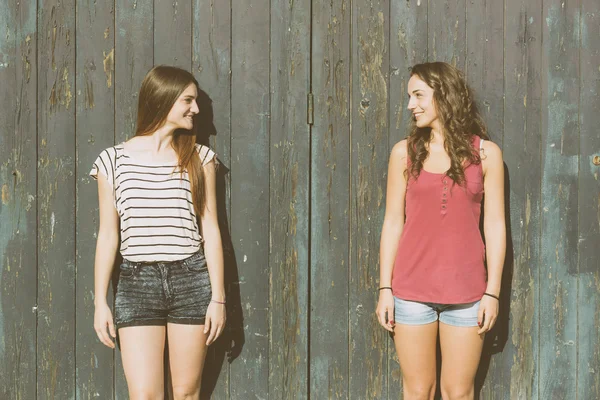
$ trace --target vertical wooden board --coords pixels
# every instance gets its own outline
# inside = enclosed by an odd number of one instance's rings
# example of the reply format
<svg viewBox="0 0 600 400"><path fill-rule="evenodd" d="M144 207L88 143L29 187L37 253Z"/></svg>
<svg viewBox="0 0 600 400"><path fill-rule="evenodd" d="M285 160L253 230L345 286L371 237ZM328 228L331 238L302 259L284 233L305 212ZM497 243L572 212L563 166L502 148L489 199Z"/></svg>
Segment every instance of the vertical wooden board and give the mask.
<svg viewBox="0 0 600 400"><path fill-rule="evenodd" d="M486 375L491 383L496 381L495 374L503 376L501 399L538 399L539 358L539 312L537 304L540 288L540 268L541 258L539 246L540 234L540 190L542 175L539 167L541 156L541 68L542 35L541 0L507 0L505 8L505 89L504 140L503 155L507 170L509 185L506 189L510 199L508 206L510 220L509 231L513 251L506 254L507 260L505 268L512 269L512 282L503 282L502 303L509 298L509 309L502 307L500 313L509 313L509 333L502 354L502 364L501 371L490 369ZM496 389L494 384L486 385L481 398L491 397Z"/></svg>
<svg viewBox="0 0 600 400"><path fill-rule="evenodd" d="M563 399L571 397L576 391L577 320L577 301L578 201L577 194L579 155L578 103L579 99L579 2L543 1L544 28L543 32L542 77L542 172L541 263L540 290L540 399Z"/></svg>
<svg viewBox="0 0 600 400"><path fill-rule="evenodd" d="M388 0L364 0L352 2L352 37L351 144L352 148L350 172L351 180L350 196L351 200L349 298L349 399L380 399L388 397L387 388L387 358L386 345L389 335L379 324L374 311L377 307L379 278L379 238L384 215L385 174L388 156L388 92L390 5Z"/></svg>
<svg viewBox="0 0 600 400"><path fill-rule="evenodd" d="M250 397L268 398L269 342L269 180L269 116L270 108L269 75L270 25L269 0L253 0L244 2L232 2L232 72L231 111L232 118L231 163L231 222L232 238L239 271L239 287L243 312L245 343L239 359L230 366L231 399L246 399Z"/></svg>
<svg viewBox="0 0 600 400"><path fill-rule="evenodd" d="M350 124L349 110L350 98L350 56L351 2L344 0L336 0L329 2L313 2L312 41L312 91L314 95L315 111L311 145L311 258L310 319L310 398L345 399L349 397L348 343L349 249L349 238Z"/></svg>
<svg viewBox="0 0 600 400"><path fill-rule="evenodd" d="M466 40L467 54L465 74L469 84L475 91L477 103L486 123L492 140L498 144L502 145L504 104L504 72L503 68L504 54L504 5L502 1L484 0L468 0L466 12Z"/></svg>
<svg viewBox="0 0 600 400"><path fill-rule="evenodd" d="M466 0L429 0L428 5L428 59L430 62L439 61L444 61L453 65L463 71L465 66L466 46Z"/></svg>
<svg viewBox="0 0 600 400"><path fill-rule="evenodd" d="M598 255L598 245L600 241L600 166L594 163L594 157L600 157L600 136L597 129L600 124L600 103L598 99L600 95L600 44L597 39L600 35L600 12L596 1L582 0L581 12L580 85L580 137L579 212L579 308L578 335L577 340L578 346L578 378L577 387L579 399L600 399L600 263Z"/></svg>
<svg viewBox="0 0 600 400"><path fill-rule="evenodd" d="M134 135L137 118L138 96L141 83L145 75L153 66L153 42L152 38L153 28L151 21L153 17L153 2L143 2L136 0L115 0L115 70L114 75L115 107L114 111L115 119L115 143L121 143ZM128 391L124 375L120 351L115 352L114 387L116 399L129 399ZM107 143L107 147L113 143Z"/></svg>
<svg viewBox="0 0 600 400"><path fill-rule="evenodd" d="M309 210L310 136L310 130L306 120L307 112L306 102L310 81L310 0L303 0L291 3L286 0L277 0L272 3L271 48L271 91L270 192L270 320L269 367L269 397L279 399L308 399L308 350Z"/></svg>
<svg viewBox="0 0 600 400"><path fill-rule="evenodd" d="M218 200L217 204L225 258L225 266L226 286L230 286L232 272L236 267L232 261L230 245L230 175L226 172L231 164L231 118L230 114L231 68L231 5L229 1L195 0L193 4L193 65L192 70L205 94L199 96L198 103L200 110L199 138L204 142L210 138L210 146L217 152L219 160L222 164L217 182ZM229 312L225 337L212 346L207 356L205 364L202 391L217 399L229 399L229 367L225 359L225 349L222 348L223 340L230 341L226 336L231 333L231 326L235 324L235 317ZM228 289L227 298L230 310L234 297Z"/></svg>
<svg viewBox="0 0 600 400"><path fill-rule="evenodd" d="M49 1L38 3L38 31L39 37L38 78L38 238L38 398L43 399L59 398L68 399L75 397L75 286L75 93L75 1Z"/></svg>
<svg viewBox="0 0 600 400"><path fill-rule="evenodd" d="M188 70L192 67L192 0L154 0L154 65L158 65L163 64L176 66Z"/></svg>
<svg viewBox="0 0 600 400"><path fill-rule="evenodd" d="M0 183L1 191L0 218L0 331L0 399L32 399L36 397L36 298L37 274L35 249L37 244L36 221L37 200L36 193L36 105L37 101L36 86L37 81L36 60L36 8L28 3L9 0L0 0L0 79L3 94L0 98Z"/></svg>
<svg viewBox="0 0 600 400"><path fill-rule="evenodd" d="M414 0L400 2L396 1L390 1L390 19L389 46L390 67L389 88L390 109L389 118L389 128L390 136L389 141L390 151L394 144L405 138L408 133L409 120L413 117L407 109L407 85L410 78L410 68L416 64L426 62L428 49L427 16L428 12L427 1Z"/></svg>
<svg viewBox="0 0 600 400"><path fill-rule="evenodd" d="M76 81L77 92L75 98L77 131L76 168L76 269L76 358L77 362L76 377L77 399L107 398L113 398L113 376L114 362L113 351L99 342L93 328L94 320L94 262L99 216L97 183L88 174L96 158L103 149L113 145L114 136L114 8L112 3L90 3L86 1L77 0L76 36L77 40Z"/></svg>
<svg viewBox="0 0 600 400"><path fill-rule="evenodd" d="M389 46L390 67L389 86L389 120L388 127L389 135L387 153L383 158L388 162L392 147L398 142L407 136L409 124L412 115L407 109L407 85L410 78L410 70L413 65L427 61L428 37L427 17L428 9L427 1L413 0L400 2L390 1L390 23ZM402 395L402 383L401 372L393 341L390 336L387 340L387 390L389 399L395 399ZM380 171L383 180L387 183L387 166ZM388 188L384 186L384 202L380 205L381 209L385 210L385 194ZM381 226L378 231L381 232Z"/></svg>

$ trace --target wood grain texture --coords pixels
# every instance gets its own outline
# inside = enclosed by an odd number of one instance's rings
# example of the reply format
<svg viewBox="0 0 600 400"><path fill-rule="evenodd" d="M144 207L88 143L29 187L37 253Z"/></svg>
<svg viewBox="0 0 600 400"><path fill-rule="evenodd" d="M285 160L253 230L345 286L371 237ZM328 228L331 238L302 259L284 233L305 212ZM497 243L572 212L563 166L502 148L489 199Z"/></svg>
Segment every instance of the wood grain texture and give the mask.
<svg viewBox="0 0 600 400"><path fill-rule="evenodd" d="M137 118L138 96L143 78L153 65L153 21L153 2L143 2L136 0L115 0L115 48L114 125L114 144L120 143L132 137L135 132ZM124 375L120 351L116 351L114 358L114 393L115 399L129 399L128 390ZM112 144L107 142L107 148Z"/></svg>
<svg viewBox="0 0 600 400"><path fill-rule="evenodd" d="M313 3L312 40L312 86L314 95L315 111L311 147L311 281L310 296L311 300L310 329L310 398L345 399L349 397L348 334L349 259L348 248L349 243L350 187L350 94L351 2L344 0L336 0L324 3Z"/></svg>
<svg viewBox="0 0 600 400"><path fill-rule="evenodd" d="M353 74L351 96L351 140L350 193L351 205L350 229L349 318L349 399L387 398L387 358L386 345L389 335L379 324L374 311L377 307L379 280L379 233L383 223L384 211L383 204L386 184L385 177L381 172L386 170L389 150L388 145L388 105L390 4L388 0L352 2L352 68Z"/></svg>
<svg viewBox="0 0 600 400"><path fill-rule="evenodd" d="M113 398L114 352L100 343L94 330L94 259L99 222L98 199L98 184L88 174L96 158L102 150L113 145L114 138L114 6L109 3L90 3L86 1L77 0L76 36L77 40L76 81L77 90L74 101L76 109L76 161L76 272L76 317L75 321L76 337L76 378L77 398L82 399L105 398Z"/></svg>
<svg viewBox="0 0 600 400"><path fill-rule="evenodd" d="M36 397L36 311L37 300L36 296L37 262L35 249L37 245L36 218L37 204L36 181L36 127L37 95L36 12L35 5L9 0L1 0L0 5L0 25L1 29L0 52L0 81L3 85L0 100L0 186L1 194L0 217L0 399L32 399Z"/></svg>
<svg viewBox="0 0 600 400"><path fill-rule="evenodd" d="M271 3L271 91L270 180L270 241L269 245L270 291L269 397L280 399L308 399L308 391L309 233L310 127L307 123L306 99L310 81L310 38L306 31L310 24L310 1L304 0L293 2L277 0Z"/></svg>
<svg viewBox="0 0 600 400"><path fill-rule="evenodd" d="M192 66L192 0L154 0L154 65L170 65L179 67L189 71Z"/></svg>
<svg viewBox="0 0 600 400"><path fill-rule="evenodd" d="M75 1L59 1L39 2L38 19L38 128L38 316L38 399L69 399L75 396L75 233L75 32Z"/></svg>
<svg viewBox="0 0 600 400"><path fill-rule="evenodd" d="M466 0L448 0L436 1L430 0L428 3L428 61L445 61L464 71L466 54Z"/></svg>
<svg viewBox="0 0 600 400"><path fill-rule="evenodd" d="M269 202L269 138L270 132L269 53L270 25L269 0L253 0L232 3L232 77L231 110L232 119L231 132L231 220L232 238L239 270L239 287L243 312L245 342L242 354L230 368L231 382L236 382L231 388L231 399L246 399L250 397L268 398L269 344Z"/></svg>
<svg viewBox="0 0 600 400"><path fill-rule="evenodd" d="M541 256L540 293L540 354L539 397L543 399L563 399L571 397L577 390L576 374L577 338L577 320L578 215L577 208L578 204L579 134L578 114L579 92L579 2L543 1L542 107L542 147L543 151L542 168L543 176L541 202Z"/></svg>
<svg viewBox="0 0 600 400"><path fill-rule="evenodd" d="M596 1L582 0L581 9L580 82L580 152L579 175L579 230L578 234L579 250L579 267L578 326L577 393L578 399L600 399L600 263L598 255L598 245L600 241L600 167L593 163L593 156L600 156L600 136L597 129L600 124L600 45L597 39L600 35L600 11Z"/></svg>
<svg viewBox="0 0 600 400"><path fill-rule="evenodd" d="M210 145L217 153L220 164L217 185L218 201L217 205L225 257L225 265L226 287L232 287L231 276L236 275L231 271L237 267L232 260L230 230L230 175L226 171L231 165L231 118L230 113L231 73L231 5L229 1L204 0L194 0L193 5L193 42L192 73L196 76L202 91L198 100L200 112L196 122L199 140ZM227 349L226 344L232 342L228 335L236 321L229 311L226 332L220 340L211 347L206 359L202 384L203 398L228 399L230 383L229 376L229 365L225 359ZM228 289L227 298L229 310L234 297Z"/></svg>
<svg viewBox="0 0 600 400"><path fill-rule="evenodd" d="M506 272L512 271L512 280L509 286L503 283L502 298L510 301L508 308L503 307L500 312L509 314L509 335L503 348L501 373L503 377L501 399L538 399L539 363L539 310L537 306L540 287L540 269L541 257L539 244L540 236L540 190L542 177L540 168L532 167L541 164L541 74L542 28L541 1L508 0L505 9L505 60L504 64L505 86L504 139L503 153L509 184L507 188L509 198L507 215L510 219L509 232L513 250L507 252ZM485 385L490 391L485 394L494 392L494 385ZM487 376L491 382L495 379L491 370Z"/></svg>

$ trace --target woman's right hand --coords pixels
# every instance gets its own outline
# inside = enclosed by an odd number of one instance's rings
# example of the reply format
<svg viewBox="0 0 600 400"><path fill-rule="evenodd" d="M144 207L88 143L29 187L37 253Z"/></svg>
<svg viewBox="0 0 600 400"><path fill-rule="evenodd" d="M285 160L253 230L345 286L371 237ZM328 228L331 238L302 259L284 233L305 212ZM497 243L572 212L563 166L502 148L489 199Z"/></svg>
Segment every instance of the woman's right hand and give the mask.
<svg viewBox="0 0 600 400"><path fill-rule="evenodd" d="M387 289L384 289L380 291L378 303L376 311L378 321L382 327L391 332L393 332L394 322L394 298L391 290Z"/></svg>
<svg viewBox="0 0 600 400"><path fill-rule="evenodd" d="M113 341L110 337L108 333L109 332L112 337L115 338L116 334L111 311L109 306L105 303L96 305L95 309L94 320L94 328L96 332L98 337L103 344L110 348L114 349L115 345ZM109 331L107 333L107 326Z"/></svg>

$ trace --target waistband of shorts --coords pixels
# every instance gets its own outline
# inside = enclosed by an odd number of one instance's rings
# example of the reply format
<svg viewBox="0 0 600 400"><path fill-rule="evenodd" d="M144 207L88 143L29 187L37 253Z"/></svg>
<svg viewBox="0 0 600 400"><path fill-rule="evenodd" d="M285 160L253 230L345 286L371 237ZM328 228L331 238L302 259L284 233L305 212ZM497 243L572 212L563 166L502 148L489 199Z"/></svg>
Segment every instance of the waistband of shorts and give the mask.
<svg viewBox="0 0 600 400"><path fill-rule="evenodd" d="M135 267L139 267L157 265L164 266L169 268L174 267L184 267L194 263L198 261L199 259L204 258L204 251L202 246L200 246L200 249L195 253L186 258L181 260L171 261L143 261L139 262L123 259L123 263L126 263L131 266Z"/></svg>

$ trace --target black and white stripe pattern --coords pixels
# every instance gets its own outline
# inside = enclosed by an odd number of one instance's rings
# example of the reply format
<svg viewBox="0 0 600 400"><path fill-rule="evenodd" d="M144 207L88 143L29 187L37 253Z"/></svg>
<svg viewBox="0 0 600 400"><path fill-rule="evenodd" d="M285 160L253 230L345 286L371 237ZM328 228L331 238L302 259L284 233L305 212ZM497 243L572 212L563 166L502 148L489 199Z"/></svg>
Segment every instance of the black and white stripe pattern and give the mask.
<svg viewBox="0 0 600 400"><path fill-rule="evenodd" d="M160 163L153 164L139 162L125 153L122 143L103 151L96 160L90 173L93 178L97 179L98 173L104 175L114 191L115 199L115 207L120 217L121 241L120 252L125 259L135 262L174 261L184 259L198 251L202 242L192 200L189 177L186 170L181 174L177 166ZM214 158L216 163L216 155L210 148L197 144L196 148L204 166Z"/></svg>

